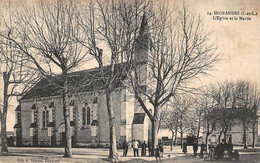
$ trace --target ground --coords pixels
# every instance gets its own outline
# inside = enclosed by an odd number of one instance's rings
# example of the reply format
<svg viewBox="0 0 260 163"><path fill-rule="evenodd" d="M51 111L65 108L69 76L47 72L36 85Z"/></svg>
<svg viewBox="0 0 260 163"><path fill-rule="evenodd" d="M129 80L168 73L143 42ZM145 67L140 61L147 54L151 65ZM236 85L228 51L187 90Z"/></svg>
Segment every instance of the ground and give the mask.
<svg viewBox="0 0 260 163"><path fill-rule="evenodd" d="M64 150L63 148L40 148L18 147L9 147L9 153L6 155L1 154L0 159L0 163L31 162L31 163L48 162L63 162L92 163L97 162L99 163L108 162L107 158L108 154L108 149L104 149L98 148L100 149L84 148L73 148L73 158L62 158ZM204 161L203 159L194 157L192 154L192 147L188 147L188 154L183 154L180 147L174 147L174 151L170 151L170 147L166 146L165 149L164 158L162 158L162 162L175 163L189 163L206 162L215 163L218 161ZM241 147L235 147L235 149L238 149L240 154L240 161L238 162L245 163L260 163L260 147L254 149L250 148L246 149L246 150ZM118 150L120 157L121 162L130 163L135 162L133 163L150 162L156 162L156 159L153 157L133 157L133 150L129 149L127 158L122 156L122 150Z"/></svg>

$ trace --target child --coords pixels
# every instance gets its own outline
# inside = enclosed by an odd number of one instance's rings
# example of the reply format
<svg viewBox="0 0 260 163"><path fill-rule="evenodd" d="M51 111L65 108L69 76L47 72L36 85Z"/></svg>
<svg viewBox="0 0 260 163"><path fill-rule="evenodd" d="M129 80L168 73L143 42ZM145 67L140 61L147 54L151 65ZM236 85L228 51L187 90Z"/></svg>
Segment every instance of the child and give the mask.
<svg viewBox="0 0 260 163"><path fill-rule="evenodd" d="M161 163L160 151L159 146L160 145L157 145L157 147L155 149L155 153L156 161L157 161L158 156Z"/></svg>

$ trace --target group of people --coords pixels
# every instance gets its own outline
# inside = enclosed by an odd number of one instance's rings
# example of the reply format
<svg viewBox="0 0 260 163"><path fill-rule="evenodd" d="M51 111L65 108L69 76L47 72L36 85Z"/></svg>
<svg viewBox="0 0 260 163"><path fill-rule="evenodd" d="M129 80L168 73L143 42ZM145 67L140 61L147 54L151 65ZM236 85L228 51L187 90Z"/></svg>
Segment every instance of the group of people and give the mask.
<svg viewBox="0 0 260 163"><path fill-rule="evenodd" d="M149 155L150 157L151 145L150 141L148 141L148 145L147 145L145 140L143 143L141 143L140 145L138 141L134 139L132 142L132 145L135 158L137 156L138 158L139 154L139 147L141 147L141 156L146 156L146 150L147 146L149 150ZM128 149L129 147L129 143L126 141L124 141L123 144L123 156L127 156Z"/></svg>
<svg viewBox="0 0 260 163"><path fill-rule="evenodd" d="M146 150L148 147L148 155L149 157L152 156L152 143L150 139L148 142L148 144L146 144L146 141L144 141L141 143L140 143L136 140L135 139L132 141L132 145L135 158L137 156L138 158L139 154L139 148L141 148L141 156L147 156ZM163 143L160 141L159 141L157 146L154 150L154 155L156 158L157 159L158 157L160 160L162 156L163 158ZM129 145L130 144L126 141L124 141L123 144L123 156L127 156Z"/></svg>
<svg viewBox="0 0 260 163"><path fill-rule="evenodd" d="M234 153L233 150L233 146L231 142L229 141L228 143L223 139L221 143L217 145L214 149L214 155L219 158L221 159L232 158L237 159L235 160L239 159L239 154L237 150L234 150Z"/></svg>
<svg viewBox="0 0 260 163"><path fill-rule="evenodd" d="M217 159L228 158L232 158L237 159L239 158L239 154L237 150L236 149L233 153L233 146L231 142L228 142L228 143L224 140L222 140L222 143L218 144L215 148L213 145L209 145L208 151L209 149L209 155L212 157L219 158ZM199 156L202 158L207 151L206 150L206 144L203 142L199 145L196 140L193 144L193 150L194 156L197 156L198 154L198 149L200 145L200 151ZM187 152L187 144L185 141L183 144L182 152L186 154Z"/></svg>

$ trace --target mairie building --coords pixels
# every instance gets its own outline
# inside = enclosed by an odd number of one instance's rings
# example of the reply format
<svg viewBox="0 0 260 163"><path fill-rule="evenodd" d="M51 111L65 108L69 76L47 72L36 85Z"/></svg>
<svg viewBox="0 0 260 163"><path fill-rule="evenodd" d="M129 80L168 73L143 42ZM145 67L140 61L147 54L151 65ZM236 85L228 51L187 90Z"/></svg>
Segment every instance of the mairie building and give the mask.
<svg viewBox="0 0 260 163"><path fill-rule="evenodd" d="M49 78L44 78L40 81L26 94L19 100L19 104L15 110L16 118L16 122L14 126L15 142L16 146L63 146L65 142L65 128L62 105L62 98L61 75L57 75ZM100 80L98 67L91 69L70 73L68 79L68 90L69 88L68 102L70 121L70 130L72 138L72 144L76 146L99 145L97 144L109 145L109 124L104 86ZM134 139L142 141L147 141L150 136L150 123L148 118L129 89L124 80L119 80L125 75L124 70L126 62L116 65L116 73L118 73L118 79L117 86L112 93L112 106L114 110L116 121L116 134L117 142L130 141ZM147 60L149 48L148 47L148 39L149 35L147 21L144 15L141 23L134 60L136 61L142 87L145 89L147 84ZM104 70L109 73L108 65Z"/></svg>

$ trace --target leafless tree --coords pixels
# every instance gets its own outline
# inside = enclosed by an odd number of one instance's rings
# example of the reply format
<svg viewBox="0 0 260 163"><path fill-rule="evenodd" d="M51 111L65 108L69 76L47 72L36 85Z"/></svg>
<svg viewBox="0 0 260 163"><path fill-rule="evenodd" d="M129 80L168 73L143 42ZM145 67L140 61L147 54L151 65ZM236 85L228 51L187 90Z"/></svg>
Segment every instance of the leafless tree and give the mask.
<svg viewBox="0 0 260 163"><path fill-rule="evenodd" d="M243 128L243 140L244 148L246 148L248 147L247 142L247 129L248 129L250 124L253 123L254 126L255 115L256 115L255 109L257 102L254 100L257 100L257 96L255 99L255 90L254 85L252 85L252 89L250 83L246 81L237 81L236 84L235 88L236 102L235 106L236 112L236 117L239 123L240 122L242 124Z"/></svg>
<svg viewBox="0 0 260 163"><path fill-rule="evenodd" d="M10 106L10 100L14 97L19 97L23 95L38 81L40 77L38 73L29 67L28 66L29 61L27 57L20 53L20 51L14 46L11 44L13 43L6 39L0 39L0 60L1 64L0 71L0 75L2 76L3 98L1 107L0 111L1 123L1 152L8 152L7 145L6 128L6 124L8 109ZM11 35L11 30L5 35Z"/></svg>
<svg viewBox="0 0 260 163"><path fill-rule="evenodd" d="M121 1L99 0L97 1L88 1L82 10L80 18L80 23L83 32L86 36L86 40L79 40L88 50L89 53L94 57L98 64L100 73L99 77L103 84L102 90L105 90L106 98L106 104L109 118L110 136L110 145L109 158L112 160L117 161L119 157L116 146L116 130L115 126L116 120L113 106L111 102L112 98L111 95L114 89L118 87L118 84L122 83L124 79L126 79L127 75L130 71L136 42L144 9L147 3L146 1L132 0L129 1L125 0Z"/></svg>
<svg viewBox="0 0 260 163"><path fill-rule="evenodd" d="M191 122L193 121L191 111L192 113L191 109L193 104L192 98L186 95L184 95L175 98L173 103L175 108L176 108L177 114L179 117L179 130L178 130L180 134L181 138L181 148L183 144L183 135L184 133L189 131L191 126Z"/></svg>
<svg viewBox="0 0 260 163"><path fill-rule="evenodd" d="M258 115L260 103L260 91L258 86L257 83L252 83L250 84L249 93L250 103L253 114L252 121L252 129L253 139L252 148L255 148L256 144L255 142L256 140L256 133L255 129L256 131L257 120L259 117Z"/></svg>
<svg viewBox="0 0 260 163"><path fill-rule="evenodd" d="M165 110L166 115L163 120L163 124L171 131L172 135L171 142L171 147L170 149L172 152L173 148L174 142L176 146L177 136L177 135L179 120L179 116L176 110L172 107L170 108L172 109L169 109Z"/></svg>
<svg viewBox="0 0 260 163"><path fill-rule="evenodd" d="M79 25L77 20L78 10L77 6L71 1L66 1L58 0L54 2L38 1L31 6L25 4L21 9L17 9L17 12L13 13L13 26L5 26L13 34L7 35L1 35L1 38L7 39L9 41L22 53L27 56L32 63L33 63L40 73L47 76L55 73L55 68L62 72L62 83L61 87L63 88L62 98L63 104L63 114L65 122L66 141L65 146L65 152L64 157L71 157L72 155L69 117L68 100L68 91L67 87L68 73L85 60L86 56L82 51L82 47L75 38L79 38L83 36L80 32Z"/></svg>
<svg viewBox="0 0 260 163"><path fill-rule="evenodd" d="M234 85L234 83L229 81L225 81L218 83L213 89L212 96L214 100L216 103L216 107L213 112L218 117L217 124L219 125L215 125L220 128L221 128L219 135L219 144L220 142L220 138L224 133L224 140L226 140L226 135L228 130L234 123L235 116L234 111L234 109L233 109L235 106L234 100L236 100L233 95Z"/></svg>
<svg viewBox="0 0 260 163"><path fill-rule="evenodd" d="M201 89L200 90L200 94L196 96L196 104L197 108L198 116L201 117L201 123L203 127L206 131L206 139L205 137L206 146L207 148L208 142L208 138L213 131L216 126L217 121L217 117L214 113L215 106L216 104L212 95L213 86L208 86ZM200 129L198 129L197 135L197 139L200 132ZM198 128L200 128L199 126Z"/></svg>
<svg viewBox="0 0 260 163"><path fill-rule="evenodd" d="M1 101L0 117L1 119L1 152L8 152L7 145L6 128L6 124L8 109L10 106L10 102L13 97L19 97L23 95L41 78L38 73L30 67L28 65L29 62L27 57L21 53L17 47L13 43L7 39L1 38L0 41L0 63L1 61L0 70L0 74L2 77L2 81L3 85L1 86L3 89L3 95ZM12 14L11 8L11 4L10 2L7 4L5 4L6 10L6 17L10 18L11 12ZM9 36L13 34L11 30L7 31L2 31L1 35ZM7 22L3 22L2 26L6 26L7 24L11 25L10 20Z"/></svg>
<svg viewBox="0 0 260 163"><path fill-rule="evenodd" d="M140 71L140 61L134 61L134 73L130 76L131 84L133 88L135 96L141 106L150 119L152 126L152 136L153 150L157 142L158 115L163 105L169 101L171 97L175 96L179 91L188 90L188 86L189 82L208 72L213 66L217 59L216 47L213 41L211 43L210 34L205 28L200 17L188 10L186 6L184 6L179 10L174 10L165 2L154 2L152 6L149 10L148 25L144 32L149 39L149 44L145 50L149 51L147 60L143 60L147 63L147 69L148 73L147 83L144 83L144 80L138 76ZM153 108L152 115L149 111L147 103L151 104ZM176 16L173 14L177 12L177 18L175 21ZM142 51L141 54L145 52L146 51Z"/></svg>

